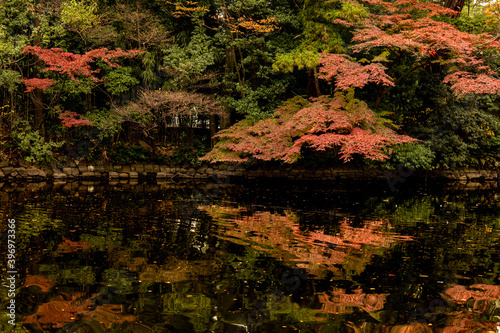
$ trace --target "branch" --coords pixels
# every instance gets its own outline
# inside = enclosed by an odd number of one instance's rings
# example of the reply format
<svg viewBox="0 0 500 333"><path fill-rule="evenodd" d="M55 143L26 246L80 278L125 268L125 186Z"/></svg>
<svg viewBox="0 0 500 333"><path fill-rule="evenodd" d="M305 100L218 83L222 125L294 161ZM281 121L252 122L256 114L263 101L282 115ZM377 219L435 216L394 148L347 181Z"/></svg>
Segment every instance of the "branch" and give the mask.
<svg viewBox="0 0 500 333"><path fill-rule="evenodd" d="M378 96L376 101L374 105L374 109L377 110L384 96L398 83L404 78L419 68L423 67L429 63L429 60L428 62L422 63L418 66L414 67L408 71L400 77L394 82L394 86L389 86Z"/></svg>

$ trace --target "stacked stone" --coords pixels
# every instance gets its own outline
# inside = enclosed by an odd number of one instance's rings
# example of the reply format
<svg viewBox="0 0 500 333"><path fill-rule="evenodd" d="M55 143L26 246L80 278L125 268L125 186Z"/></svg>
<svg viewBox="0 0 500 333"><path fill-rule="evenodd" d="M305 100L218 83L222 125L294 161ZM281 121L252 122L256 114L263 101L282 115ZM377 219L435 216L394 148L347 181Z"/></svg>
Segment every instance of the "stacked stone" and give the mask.
<svg viewBox="0 0 500 333"><path fill-rule="evenodd" d="M250 180L260 178L280 178L292 180L336 180L340 179L353 180L370 180L387 178L386 174L397 175L397 171L391 173L385 170L381 170L365 168L354 168L347 166L339 166L313 170L295 166L269 167L260 167L246 168L240 164L214 164L195 167L171 167L153 164L113 165L77 165L51 168L44 171L28 165L10 165L5 161L0 163L0 181L21 181L35 182L51 179L57 182L69 180L90 180L94 181L109 180L110 182L127 181L133 182L146 179L167 182L173 179L207 179L211 177L233 177L237 178L242 177ZM492 170L455 169L457 170L436 170L428 172L412 172L411 175L417 177L438 178L456 181L479 183L487 181L499 181L499 171Z"/></svg>

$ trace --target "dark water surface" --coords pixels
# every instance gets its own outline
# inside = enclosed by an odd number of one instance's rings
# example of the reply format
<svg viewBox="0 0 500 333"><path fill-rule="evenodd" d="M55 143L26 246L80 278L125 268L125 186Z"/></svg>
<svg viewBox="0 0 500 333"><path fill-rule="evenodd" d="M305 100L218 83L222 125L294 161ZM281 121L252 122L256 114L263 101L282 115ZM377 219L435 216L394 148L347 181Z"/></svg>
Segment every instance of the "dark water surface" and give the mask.
<svg viewBox="0 0 500 333"><path fill-rule="evenodd" d="M393 194L387 184L345 183L301 183L271 182L228 184L219 180L187 186L171 184L130 186L126 185L108 186L69 184L63 187L47 187L34 191L3 187L0 191L0 246L2 274L0 332L14 331L5 311L9 301L7 283L7 219L16 219L16 332L436 332L500 332L500 193L496 191L458 191L407 184Z"/></svg>

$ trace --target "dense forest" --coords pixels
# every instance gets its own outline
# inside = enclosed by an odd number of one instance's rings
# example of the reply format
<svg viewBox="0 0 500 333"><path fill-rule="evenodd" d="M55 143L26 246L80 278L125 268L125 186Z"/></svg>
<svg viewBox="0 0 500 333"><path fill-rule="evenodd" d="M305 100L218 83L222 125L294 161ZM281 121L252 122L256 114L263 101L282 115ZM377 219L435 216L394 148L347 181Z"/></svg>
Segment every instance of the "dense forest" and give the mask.
<svg viewBox="0 0 500 333"><path fill-rule="evenodd" d="M464 167L496 168L500 160L499 92L500 4L480 0L433 2L410 0L245 0L176 1L158 0L113 1L107 0L3 0L0 7L0 156L3 161L15 159L38 165L63 164L78 161L121 163L144 161L173 164L197 164L203 161L238 161L248 163L305 163L312 166L352 163L391 168L399 166L422 169Z"/></svg>

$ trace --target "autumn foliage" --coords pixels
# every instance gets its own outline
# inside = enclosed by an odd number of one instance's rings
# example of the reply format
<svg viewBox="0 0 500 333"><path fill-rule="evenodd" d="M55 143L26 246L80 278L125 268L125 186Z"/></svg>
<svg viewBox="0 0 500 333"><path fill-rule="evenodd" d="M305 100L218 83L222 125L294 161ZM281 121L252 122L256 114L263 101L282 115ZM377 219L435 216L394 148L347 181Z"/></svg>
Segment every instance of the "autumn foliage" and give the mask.
<svg viewBox="0 0 500 333"><path fill-rule="evenodd" d="M385 79L382 83L389 85L386 80L392 81L392 86L417 68L433 65L440 65L445 76L443 83L452 83L451 88L455 95L460 98L469 94L495 94L500 92L500 81L495 72L483 61L483 53L488 50L495 52L499 50L499 43L491 36L487 34L476 35L461 31L451 24L434 18L438 16L456 16L454 11L436 4L402 0L397 2L379 1L365 1L372 5L383 6L386 12L381 15L372 14L369 19L356 25L350 48L353 55L357 56L372 55L367 59L361 59L364 63L369 62L362 67L384 64L394 64L396 59L411 58L415 64L402 76L391 77L391 73L385 69L378 76ZM360 64L356 63L357 67L350 71L341 71L337 80L337 89L344 87L343 81L350 77L352 82L358 75ZM340 70L335 68L327 68L329 74ZM327 59L333 55L323 55L323 62ZM337 67L341 68L346 66L341 62Z"/></svg>
<svg viewBox="0 0 500 333"><path fill-rule="evenodd" d="M73 127L86 126L90 126L94 124L90 121L86 119L81 119L79 114L75 112L69 111L65 111L67 112L64 112L59 115L59 119L61 120L64 127L68 127L69 128Z"/></svg>
<svg viewBox="0 0 500 333"><path fill-rule="evenodd" d="M337 93L333 98L324 96L309 102L302 98L296 98L289 101L283 106L277 109L274 117L265 119L253 124L247 120L240 122L229 129L221 132L216 136L221 140L213 151L205 156L203 160L220 161L246 161L250 155L257 159L266 160L280 160L290 163L297 161L301 156L303 149L308 148L320 151L335 148L345 162L351 160L355 154L374 160L383 160L388 158L389 146L416 141L410 137L398 134L383 124L383 120L375 115L373 111L369 109L366 103L343 93Z"/></svg>
<svg viewBox="0 0 500 333"><path fill-rule="evenodd" d="M70 79L78 83L79 81L78 77L88 77L95 83L103 81L94 75L100 72L99 68L92 67L92 63L99 59L111 67L116 68L121 66L117 62L119 58L131 58L143 52L139 50L135 50L125 51L120 49L112 50L105 48L94 49L83 54L75 54L70 52L66 52L59 48L45 49L38 46L26 46L23 53L28 54L32 54L45 63L46 67L41 71L46 72L58 73L62 75L62 80ZM26 94L37 89L45 90L56 84L55 80L48 78L25 78L21 81L26 85ZM75 127L89 125L93 124L89 121L84 119L80 119L78 113L71 111L67 111L59 115L64 127Z"/></svg>
<svg viewBox="0 0 500 333"><path fill-rule="evenodd" d="M62 74L66 74L73 80L78 81L76 76L80 75L91 78L95 82L100 81L94 74L99 73L99 69L92 69L91 63L99 58L111 67L120 67L116 60L124 57L131 58L143 52L139 50L135 50L125 51L120 49L112 50L105 48L94 49L83 54L76 54L69 52L65 52L59 48L45 49L38 46L27 46L22 53L34 54L47 65L42 71L49 72L54 72Z"/></svg>
<svg viewBox="0 0 500 333"><path fill-rule="evenodd" d="M436 19L437 16L456 17L456 12L437 4L403 0L394 1L368 0L357 2L355 6L369 10L371 14L334 19L334 23L350 30L353 36L346 54L320 53L318 77L333 85L333 90L338 92L333 96L322 96L309 102L302 100L303 108L290 108L296 99L277 109L273 117L255 123L245 120L218 134L219 142L215 149L203 158L212 161L246 161L249 156L263 160L279 160L292 163L301 157L306 149L320 151L334 149L343 161L350 161L355 154L371 160L384 160L389 158L391 146L416 141L406 135L399 135L369 108L369 103L375 111L389 91L415 70L439 66L444 78L443 83L448 85L457 98L477 94L500 94L500 79L481 57L485 50L497 51L500 45L489 35L475 35L460 31L453 25ZM366 103L355 98L358 90L371 86L380 86L374 99ZM409 65L406 72L394 70L403 58Z"/></svg>

